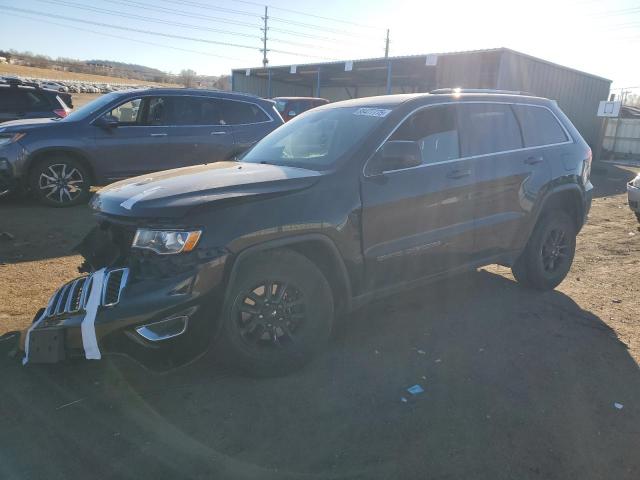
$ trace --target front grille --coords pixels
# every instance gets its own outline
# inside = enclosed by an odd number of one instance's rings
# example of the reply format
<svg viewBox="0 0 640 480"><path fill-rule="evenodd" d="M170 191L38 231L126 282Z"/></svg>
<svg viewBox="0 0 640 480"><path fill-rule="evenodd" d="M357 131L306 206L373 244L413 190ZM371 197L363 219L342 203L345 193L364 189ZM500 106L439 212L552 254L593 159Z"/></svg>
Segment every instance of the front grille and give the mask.
<svg viewBox="0 0 640 480"><path fill-rule="evenodd" d="M122 290L126 284L129 270L126 268L109 271L106 275L104 283L102 299L102 305L106 307L115 305L120 301L120 297Z"/></svg>
<svg viewBox="0 0 640 480"><path fill-rule="evenodd" d="M93 284L93 276L83 276L72 281L64 285L57 290L50 299L45 312L45 316L49 319L55 319L64 315L76 313L85 310ZM129 271L128 267L119 269L108 270L105 274L104 282L101 294L101 306L108 307L115 305L119 302L123 290L127 282Z"/></svg>

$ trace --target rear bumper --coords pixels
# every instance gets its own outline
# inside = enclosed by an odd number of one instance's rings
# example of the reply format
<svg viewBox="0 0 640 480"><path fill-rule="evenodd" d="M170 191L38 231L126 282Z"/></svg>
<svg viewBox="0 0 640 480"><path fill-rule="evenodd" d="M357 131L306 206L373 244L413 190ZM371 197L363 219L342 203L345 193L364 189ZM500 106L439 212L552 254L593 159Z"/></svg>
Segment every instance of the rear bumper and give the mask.
<svg viewBox="0 0 640 480"><path fill-rule="evenodd" d="M640 214L640 188L633 186L630 181L627 185L627 190L629 207L635 212Z"/></svg>
<svg viewBox="0 0 640 480"><path fill-rule="evenodd" d="M102 297L95 315L95 338L101 355L124 354L153 369L162 370L188 362L206 350L212 337L216 330L218 309L221 304L224 266L226 255L203 263L190 270L166 278L144 279L136 278L136 273L131 270L122 289L117 303L113 304L113 298ZM37 324L29 334L29 363L56 363L63 360L86 357L86 333L83 341L82 325L90 316L91 306L87 304L92 286L88 287L84 300L75 312L72 303L76 303L75 299L69 300L68 295L60 299L70 282L56 292L44 313L40 311L34 320ZM89 283L90 276L80 281ZM63 304L71 305L66 311ZM26 341L26 330L22 337Z"/></svg>

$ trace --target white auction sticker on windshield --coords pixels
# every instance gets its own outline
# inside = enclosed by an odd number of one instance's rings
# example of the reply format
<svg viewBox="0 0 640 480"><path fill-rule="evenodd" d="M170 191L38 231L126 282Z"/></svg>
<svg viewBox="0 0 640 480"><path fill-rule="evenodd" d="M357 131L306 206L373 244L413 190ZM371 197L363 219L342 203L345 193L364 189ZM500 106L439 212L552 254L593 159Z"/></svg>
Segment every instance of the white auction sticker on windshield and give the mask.
<svg viewBox="0 0 640 480"><path fill-rule="evenodd" d="M390 109L370 108L360 108L354 112L354 115L368 116L377 117L386 117L391 111Z"/></svg>

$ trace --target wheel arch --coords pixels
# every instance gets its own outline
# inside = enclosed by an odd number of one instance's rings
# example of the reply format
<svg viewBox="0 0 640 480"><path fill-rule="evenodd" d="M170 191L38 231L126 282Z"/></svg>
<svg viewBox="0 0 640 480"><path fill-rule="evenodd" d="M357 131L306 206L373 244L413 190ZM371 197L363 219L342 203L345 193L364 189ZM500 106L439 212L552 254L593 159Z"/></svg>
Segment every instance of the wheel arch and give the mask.
<svg viewBox="0 0 640 480"><path fill-rule="evenodd" d="M77 149L69 147L47 147L36 151L30 154L27 163L27 174L26 178L29 179L33 168L39 163L45 160L48 156L57 154L66 155L82 163L82 164L87 170L90 176L91 185L95 184L96 178L96 174L88 158L84 153Z"/></svg>
<svg viewBox="0 0 640 480"><path fill-rule="evenodd" d="M337 247L330 238L322 234L303 234L269 241L249 246L238 253L228 270L226 279L225 303L228 299L228 286L232 284L237 274L238 267L252 256L266 251L287 248L299 253L311 261L323 274L329 283L334 299L337 314L349 311L352 306L352 289L346 267Z"/></svg>
<svg viewBox="0 0 640 480"><path fill-rule="evenodd" d="M584 218L585 210L583 199L584 195L579 186L574 184L568 184L559 186L549 191L544 197L538 210L535 224L545 212L551 209L560 209L566 211L575 223L576 231L579 232L584 223Z"/></svg>

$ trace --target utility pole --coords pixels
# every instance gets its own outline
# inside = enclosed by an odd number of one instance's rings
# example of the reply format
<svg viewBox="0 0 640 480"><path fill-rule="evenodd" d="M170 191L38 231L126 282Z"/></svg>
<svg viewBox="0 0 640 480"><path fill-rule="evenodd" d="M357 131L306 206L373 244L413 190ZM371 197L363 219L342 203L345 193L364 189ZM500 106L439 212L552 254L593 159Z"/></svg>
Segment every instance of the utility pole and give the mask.
<svg viewBox="0 0 640 480"><path fill-rule="evenodd" d="M265 6L265 10L264 17L261 18L264 20L264 25L261 29L263 32L263 47L261 50L263 54L263 58L262 62L263 64L263 68L266 68L268 64L267 53L268 52L267 47L267 42L268 20L268 8L269 7Z"/></svg>
<svg viewBox="0 0 640 480"><path fill-rule="evenodd" d="M389 54L389 34L390 32L388 28L386 31L385 51L385 58L388 58Z"/></svg>

